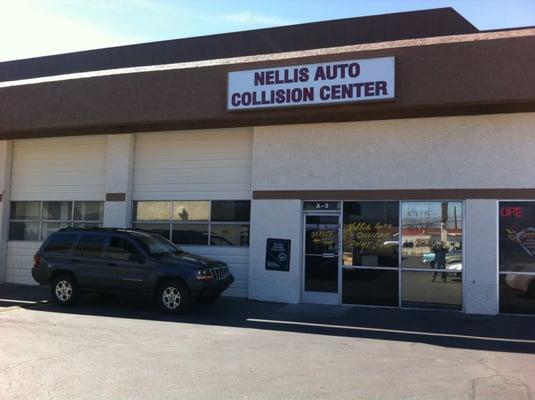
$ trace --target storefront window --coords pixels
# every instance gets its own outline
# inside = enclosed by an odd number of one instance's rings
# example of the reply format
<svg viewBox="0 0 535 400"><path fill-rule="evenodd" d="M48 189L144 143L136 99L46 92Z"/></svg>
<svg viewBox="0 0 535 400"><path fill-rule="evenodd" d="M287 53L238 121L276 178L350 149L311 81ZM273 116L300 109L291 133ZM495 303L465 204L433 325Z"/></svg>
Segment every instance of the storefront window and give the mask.
<svg viewBox="0 0 535 400"><path fill-rule="evenodd" d="M500 299L500 312L506 312L535 314L535 202L500 202L499 207L499 265L500 277L499 281Z"/></svg>
<svg viewBox="0 0 535 400"><path fill-rule="evenodd" d="M399 302L399 202L391 201L351 201L343 203L343 250L342 297L344 303L351 304L397 306Z"/></svg>
<svg viewBox="0 0 535 400"><path fill-rule="evenodd" d="M425 306L461 308L462 278L462 202L401 202L401 221L402 249L401 266L404 271L401 278L402 282L402 305L406 306L427 307Z"/></svg>
<svg viewBox="0 0 535 400"><path fill-rule="evenodd" d="M456 274L448 272L436 272L408 271L404 270L402 273L402 306L408 307L456 308L460 309L462 301L462 281L460 273ZM448 277L443 280L442 274Z"/></svg>
<svg viewBox="0 0 535 400"><path fill-rule="evenodd" d="M250 201L238 200L187 201L175 200L173 201L138 201L134 202L133 226L137 228L152 231L162 235L177 244L186 245L239 246L249 246Z"/></svg>
<svg viewBox="0 0 535 400"><path fill-rule="evenodd" d="M399 263L398 249L399 237L399 202L364 201L362 202L344 202L343 225L343 264L353 266L378 267L398 267Z"/></svg>

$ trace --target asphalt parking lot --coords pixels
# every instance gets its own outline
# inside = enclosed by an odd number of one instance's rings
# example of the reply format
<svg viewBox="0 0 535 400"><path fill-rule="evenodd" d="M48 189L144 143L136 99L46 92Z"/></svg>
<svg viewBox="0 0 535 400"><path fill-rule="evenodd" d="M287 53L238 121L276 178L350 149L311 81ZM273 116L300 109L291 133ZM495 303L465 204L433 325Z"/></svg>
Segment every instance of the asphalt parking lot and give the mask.
<svg viewBox="0 0 535 400"><path fill-rule="evenodd" d="M174 317L161 314L149 301L126 298L103 300L96 296L84 296L79 307L67 309L46 302L48 291L37 288L0 284L0 399L7 399L382 399L535 399L535 318L507 316L490 317L470 316L454 313L330 306L274 304L226 298L211 306L198 306L188 316Z"/></svg>

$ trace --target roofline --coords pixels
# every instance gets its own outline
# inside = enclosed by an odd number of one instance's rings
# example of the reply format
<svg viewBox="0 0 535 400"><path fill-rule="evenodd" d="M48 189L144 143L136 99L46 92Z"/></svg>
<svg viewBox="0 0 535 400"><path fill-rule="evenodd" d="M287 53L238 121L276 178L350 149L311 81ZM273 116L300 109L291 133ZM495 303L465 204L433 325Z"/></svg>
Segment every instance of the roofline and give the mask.
<svg viewBox="0 0 535 400"><path fill-rule="evenodd" d="M482 32L471 34L424 38L344 46L310 50L305 50L228 58L155 65L101 70L16 80L0 82L0 88L38 84L71 80L94 78L118 75L197 68L239 64L254 63L271 61L276 62L293 59L328 55L341 55L358 51L369 51L433 45L505 39L529 36L535 36L535 27L533 28L523 28L516 30L505 30Z"/></svg>
<svg viewBox="0 0 535 400"><path fill-rule="evenodd" d="M0 81L10 81L101 70L188 62L285 52L319 49L340 46L453 35L472 34L480 31L451 7L446 7L330 20L201 36L125 45L0 62Z"/></svg>
<svg viewBox="0 0 535 400"><path fill-rule="evenodd" d="M200 39L219 38L229 36L236 34L251 34L270 31L282 28L291 28L312 26L318 24L340 22L347 22L358 19L375 18L397 15L401 16L409 14L413 14L427 12L435 12L441 10L445 10L452 11L479 32L479 29L452 7L438 7L427 9L419 9L407 11L365 15L354 17L313 21L309 22L275 26L263 28L240 30L211 34L195 36L189 36L177 38L135 43L105 47L101 47L82 50L72 52L58 53L40 56L0 61L0 65L4 63L44 59L47 58L68 55L76 55L93 51L101 50L124 49L133 48L140 45L145 45L169 43L183 40Z"/></svg>

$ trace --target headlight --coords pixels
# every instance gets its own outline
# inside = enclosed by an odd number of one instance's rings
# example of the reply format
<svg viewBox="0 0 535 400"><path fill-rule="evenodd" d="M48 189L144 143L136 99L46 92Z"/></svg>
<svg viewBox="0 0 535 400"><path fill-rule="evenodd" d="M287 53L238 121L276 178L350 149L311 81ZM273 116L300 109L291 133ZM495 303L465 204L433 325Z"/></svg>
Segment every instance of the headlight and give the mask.
<svg viewBox="0 0 535 400"><path fill-rule="evenodd" d="M209 280L214 278L212 272L208 269L200 269L202 270L197 270L196 275L196 279L201 280Z"/></svg>

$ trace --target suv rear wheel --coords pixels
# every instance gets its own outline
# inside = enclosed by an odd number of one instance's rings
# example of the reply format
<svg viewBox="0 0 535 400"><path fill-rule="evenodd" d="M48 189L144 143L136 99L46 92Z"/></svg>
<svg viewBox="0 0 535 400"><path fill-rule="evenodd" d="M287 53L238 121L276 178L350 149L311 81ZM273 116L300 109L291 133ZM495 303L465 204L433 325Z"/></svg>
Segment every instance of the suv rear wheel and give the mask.
<svg viewBox="0 0 535 400"><path fill-rule="evenodd" d="M58 304L64 306L68 306L72 305L77 301L79 293L79 289L77 284L74 278L70 275L59 275L53 279L51 287L51 292L53 300Z"/></svg>
<svg viewBox="0 0 535 400"><path fill-rule="evenodd" d="M171 314L182 314L188 311L191 306L191 293L185 284L179 280L169 280L161 283L158 293L158 302L162 310Z"/></svg>

